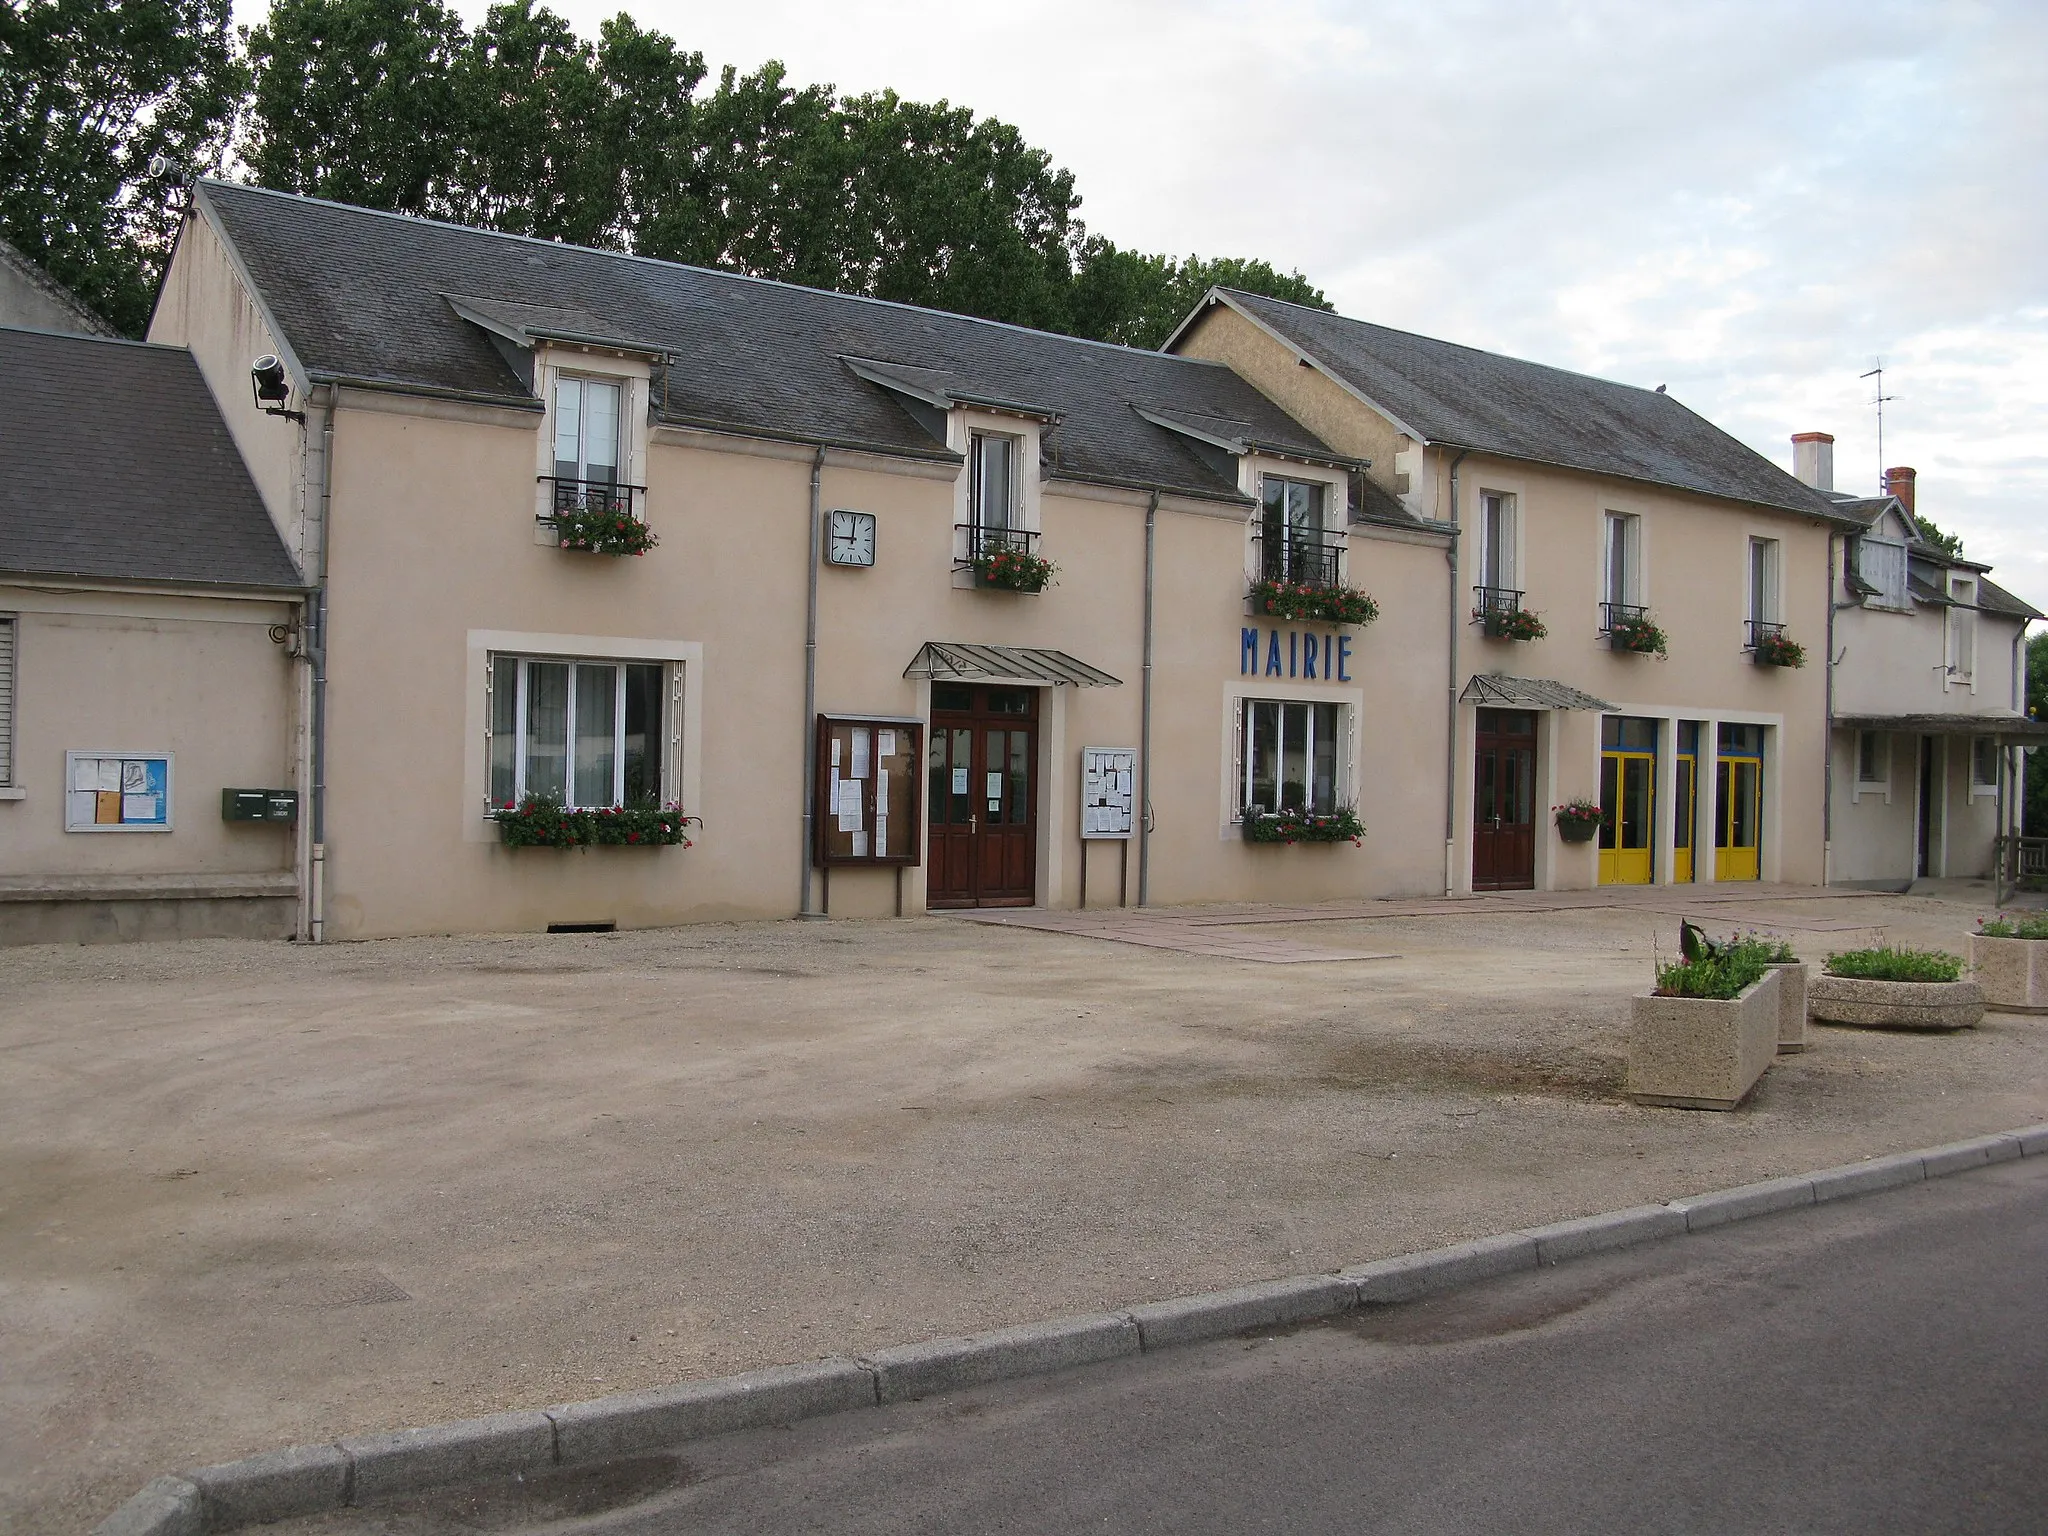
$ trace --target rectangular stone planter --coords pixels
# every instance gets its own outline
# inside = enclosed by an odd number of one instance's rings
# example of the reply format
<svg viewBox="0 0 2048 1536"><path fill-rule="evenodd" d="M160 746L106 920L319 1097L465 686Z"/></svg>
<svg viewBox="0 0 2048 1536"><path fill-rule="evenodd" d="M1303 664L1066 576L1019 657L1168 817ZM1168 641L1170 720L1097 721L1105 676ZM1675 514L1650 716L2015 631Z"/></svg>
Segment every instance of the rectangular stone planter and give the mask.
<svg viewBox="0 0 2048 1536"><path fill-rule="evenodd" d="M1779 974L1779 993L1780 1007L1777 1052L1781 1054L1801 1053L1811 1048L1806 1029L1807 1017L1807 967L1802 961L1776 964L1770 967Z"/></svg>
<svg viewBox="0 0 2048 1536"><path fill-rule="evenodd" d="M1969 961L1987 1008L2005 1011L2038 1014L2048 1013L2048 940L1988 937L1972 934L1969 941Z"/></svg>
<svg viewBox="0 0 2048 1536"><path fill-rule="evenodd" d="M1641 1104L1731 1111L1743 1101L1776 1056L1779 1042L1781 969L1775 968L1733 1000L1714 1000L1644 995L1633 997L1627 1080L1628 1096Z"/></svg>

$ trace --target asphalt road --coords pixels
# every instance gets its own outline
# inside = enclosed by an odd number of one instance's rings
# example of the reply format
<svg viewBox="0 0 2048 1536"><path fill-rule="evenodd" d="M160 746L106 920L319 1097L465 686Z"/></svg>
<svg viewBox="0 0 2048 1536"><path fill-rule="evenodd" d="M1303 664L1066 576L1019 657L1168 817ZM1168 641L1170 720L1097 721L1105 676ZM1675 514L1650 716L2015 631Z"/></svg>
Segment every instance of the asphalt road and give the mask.
<svg viewBox="0 0 2048 1536"><path fill-rule="evenodd" d="M2048 1159L2036 1159L1543 1271L1438 1300L1272 1337L1249 1338L684 1448L681 1459L524 1492L352 1515L349 1530L397 1532L466 1527L663 1536L703 1533L1144 1532L2041 1532L2048 1529Z"/></svg>

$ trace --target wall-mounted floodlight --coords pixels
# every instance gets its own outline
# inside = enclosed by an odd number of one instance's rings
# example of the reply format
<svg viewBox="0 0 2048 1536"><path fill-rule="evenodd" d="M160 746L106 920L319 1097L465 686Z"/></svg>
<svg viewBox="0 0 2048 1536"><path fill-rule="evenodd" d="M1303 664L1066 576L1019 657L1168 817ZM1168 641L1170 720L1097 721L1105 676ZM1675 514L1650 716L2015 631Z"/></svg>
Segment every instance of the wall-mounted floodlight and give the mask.
<svg viewBox="0 0 2048 1536"><path fill-rule="evenodd" d="M257 407L265 413L286 418L304 424L306 420L304 413L290 408L285 404L290 396L290 384L284 364L276 355L266 354L255 359L251 366L252 394Z"/></svg>

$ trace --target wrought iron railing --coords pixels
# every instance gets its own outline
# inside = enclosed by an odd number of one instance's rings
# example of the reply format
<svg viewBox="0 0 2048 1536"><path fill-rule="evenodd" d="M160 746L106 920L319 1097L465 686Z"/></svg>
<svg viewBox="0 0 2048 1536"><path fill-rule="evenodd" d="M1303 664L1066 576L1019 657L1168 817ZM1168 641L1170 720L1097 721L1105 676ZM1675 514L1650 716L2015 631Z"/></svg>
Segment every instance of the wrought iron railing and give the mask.
<svg viewBox="0 0 2048 1536"><path fill-rule="evenodd" d="M538 515L544 520L560 513L608 511L643 517L644 512L635 499L644 497L646 487L617 482L542 475L539 480L549 487L547 499L548 510Z"/></svg>
<svg viewBox="0 0 2048 1536"><path fill-rule="evenodd" d="M1511 614L1519 611L1524 590L1480 585L1473 588L1475 595L1474 609L1481 615L1496 614Z"/></svg>
<svg viewBox="0 0 2048 1536"><path fill-rule="evenodd" d="M1271 538L1262 533L1254 537L1256 580L1289 583L1319 588L1333 588L1341 584L1341 558L1343 546L1339 540L1326 535L1321 537L1289 534Z"/></svg>
<svg viewBox="0 0 2048 1536"><path fill-rule="evenodd" d="M1601 614L1601 634L1612 633L1618 620L1624 624L1641 622L1648 617L1648 608L1643 605L1604 602L1600 604Z"/></svg>
<svg viewBox="0 0 2048 1536"><path fill-rule="evenodd" d="M976 523L955 524L956 533L964 534L964 557L960 563L969 566L998 553L1036 554L1040 534L1035 530L992 527Z"/></svg>
<svg viewBox="0 0 2048 1536"><path fill-rule="evenodd" d="M1753 650L1768 641L1782 637L1786 626L1781 623L1761 621L1752 619L1745 621L1745 648Z"/></svg>

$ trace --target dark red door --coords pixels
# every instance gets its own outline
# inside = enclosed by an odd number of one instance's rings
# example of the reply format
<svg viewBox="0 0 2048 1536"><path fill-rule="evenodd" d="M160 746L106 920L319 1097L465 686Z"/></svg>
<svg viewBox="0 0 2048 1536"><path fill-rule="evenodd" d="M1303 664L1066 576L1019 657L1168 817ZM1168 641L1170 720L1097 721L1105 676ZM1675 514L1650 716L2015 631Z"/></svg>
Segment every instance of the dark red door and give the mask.
<svg viewBox="0 0 2048 1536"><path fill-rule="evenodd" d="M1531 889L1534 883L1534 782L1535 726L1532 712L1481 709L1477 713L1473 839L1473 889L1478 890Z"/></svg>
<svg viewBox="0 0 2048 1536"><path fill-rule="evenodd" d="M1029 905L1035 897L1036 689L935 683L928 753L928 807L927 904L932 908Z"/></svg>

